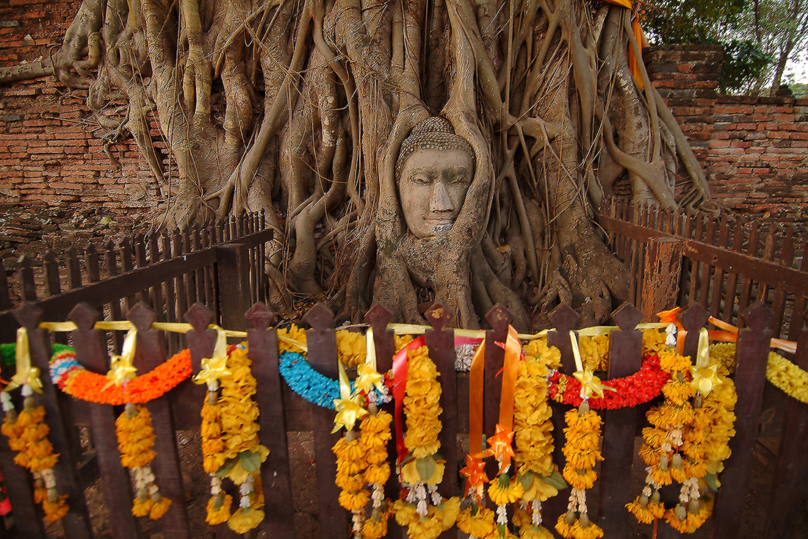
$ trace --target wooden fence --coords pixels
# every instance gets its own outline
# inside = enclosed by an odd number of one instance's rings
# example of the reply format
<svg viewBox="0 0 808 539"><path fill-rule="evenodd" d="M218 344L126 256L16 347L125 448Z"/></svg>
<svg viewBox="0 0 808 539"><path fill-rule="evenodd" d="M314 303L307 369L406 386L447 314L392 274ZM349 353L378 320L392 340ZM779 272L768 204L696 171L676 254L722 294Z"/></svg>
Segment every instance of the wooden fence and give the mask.
<svg viewBox="0 0 808 539"><path fill-rule="evenodd" d="M652 207L635 206L625 201L607 200L597 220L609 235L609 242L618 258L624 262L631 276L630 300L641 309L647 321L655 321L654 313L679 305L699 304L713 316L726 322L742 326L744 322L740 315L752 302L761 301L770 306L773 312L771 327L775 336L795 341L803 323L803 315L808 303L808 243L799 244L794 240L795 230L774 225L764 228L755 220L719 218L702 213L692 216L679 211L661 211Z"/></svg>
<svg viewBox="0 0 808 539"><path fill-rule="evenodd" d="M253 302L267 300L268 282L263 267L266 243L272 238L273 231L266 228L264 214L254 213L222 221L210 222L202 226L194 225L184 231L160 232L126 238L117 247L111 241L100 251L91 243L80 256L75 248L68 249L60 260L53 251L47 251L40 267L35 267L30 257L22 257L20 269L9 280L0 263L0 343L14 340L12 306L19 300L30 302L42 309L47 320L63 320L76 304L83 302L101 310L103 318L118 320L139 300L155 308L158 322L181 322L180 315L198 301L213 309L216 322L242 328L244 322L242 314ZM116 349L120 350L122 335L116 332L111 337ZM169 339L172 351L177 349L178 340L173 334ZM229 290L227 294L220 298L221 289Z"/></svg>
<svg viewBox="0 0 808 539"><path fill-rule="evenodd" d="M261 443L272 451L262 468L266 518L260 529L268 538L294 537L291 479L287 431L313 431L321 532L322 538L348 538L350 526L349 514L338 506L338 490L334 483L336 464L331 448L340 435L331 433L335 412L309 404L290 391L279 375L277 335L271 326L274 316L262 303L255 303L244 316L251 326L246 336L257 384ZM741 314L747 326L739 335L735 378L738 394L736 433L730 444L732 455L727 461L712 521L712 537L732 539L738 536L758 429L773 314L763 303L755 303ZM164 539L191 538L183 491L175 430L198 428L205 388L187 380L169 393L147 404L154 420L156 458L153 467L161 493L173 501L172 507L160 522ZM589 513L603 528L607 539L627 538L630 516L623 506L638 494L630 489L636 434L645 421L640 408L604 411L603 462L599 475L600 505ZM441 375L441 454L448 460L440 494L449 497L459 493L457 434L468 432L468 375L455 372L454 334L444 308L434 305L427 317L434 327L426 332L426 343ZM794 508L800 507L808 468L802 452L808 437L808 405L790 399L771 497L755 501L765 506L767 538L796 537ZM61 455L55 472L60 491L69 494L70 512L63 522L64 534L68 539L84 539L94 535L76 466L74 401L56 389L45 375L43 396L54 449ZM128 473L119 465L113 407L89 403L87 421L97 448L100 474L115 538L140 538L139 522L130 513L132 494ZM15 465L5 437L0 435L0 461L21 537L36 539L44 537L44 529L33 502L29 473ZM504 350L494 343L504 342L512 315L503 307L497 306L486 316L493 330L486 331L484 429L492 435L497 418L501 379L495 376L503 364ZM628 303L611 315L619 328L610 334L609 378L628 375L640 369L643 337L635 328L643 315ZM109 366L105 333L92 327L101 314L86 303L74 306L67 317L78 326L71 336L79 362L89 370L104 373ZM328 328L334 315L319 303L306 314L308 357L314 369L335 380L338 376L335 330ZM158 314L141 302L128 311L126 317L138 328L135 365L140 373L149 371L166 360L168 347L163 332L150 329ZM195 328L183 337L190 350L194 372L198 372L202 358L212 356L217 332L207 328L215 314L201 305L193 305L184 316ZM12 311L17 322L28 329L33 364L46 374L51 353L51 335L38 327L44 312L28 302ZM561 350L564 373L574 372L569 331L578 325L578 315L564 304L549 314L555 327L547 341ZM394 349L393 332L387 329L390 312L376 304L365 319L373 327L379 371L391 369ZM695 355L699 328L706 324L708 313L697 303L679 316L687 332L685 354ZM554 404L555 461L562 466L563 406ZM550 526L565 509L567 490L545 505L545 522ZM808 368L808 330L801 330L798 363ZM387 486L387 496L398 499L398 487L392 477ZM663 522L659 537L666 538L679 536ZM233 535L223 524L215 529L219 538ZM391 519L390 537L403 537ZM441 537L458 537L454 528ZM392 439L388 454L396 455Z"/></svg>

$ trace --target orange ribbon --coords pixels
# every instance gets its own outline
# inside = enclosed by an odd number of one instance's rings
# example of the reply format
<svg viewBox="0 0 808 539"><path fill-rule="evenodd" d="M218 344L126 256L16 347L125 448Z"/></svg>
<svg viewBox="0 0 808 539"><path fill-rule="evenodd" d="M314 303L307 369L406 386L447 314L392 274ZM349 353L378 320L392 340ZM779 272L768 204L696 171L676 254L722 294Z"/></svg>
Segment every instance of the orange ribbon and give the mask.
<svg viewBox="0 0 808 539"><path fill-rule="evenodd" d="M710 340L721 342L736 342L739 331L737 327L711 316L707 321L720 330L710 330L708 333ZM672 324L676 325L677 329L677 349L681 355L683 352L684 339L687 334L677 316L682 310L679 306L675 308L666 311L662 311L656 314L661 323ZM770 346L794 353L796 352L796 342L773 338Z"/></svg>
<svg viewBox="0 0 808 539"><path fill-rule="evenodd" d="M628 61L631 72L640 90L644 90L644 83L640 74L640 70L638 64L638 59L635 55L631 46L629 44L628 55ZM632 30L636 40L641 55L642 54L643 42L643 33L639 21L640 15L638 11L632 23Z"/></svg>
<svg viewBox="0 0 808 539"><path fill-rule="evenodd" d="M499 420L499 424L511 431L513 427L513 420L516 378L518 374L518 364L521 354L521 344L516 331L512 326L509 326L506 340L503 370L503 374Z"/></svg>
<svg viewBox="0 0 808 539"><path fill-rule="evenodd" d="M469 492L473 489L478 500L482 497L483 485L490 480L485 473L485 463L483 460L484 455L481 453L473 456L469 453L466 457L466 467L460 470L460 474L467 478L464 496L468 496Z"/></svg>

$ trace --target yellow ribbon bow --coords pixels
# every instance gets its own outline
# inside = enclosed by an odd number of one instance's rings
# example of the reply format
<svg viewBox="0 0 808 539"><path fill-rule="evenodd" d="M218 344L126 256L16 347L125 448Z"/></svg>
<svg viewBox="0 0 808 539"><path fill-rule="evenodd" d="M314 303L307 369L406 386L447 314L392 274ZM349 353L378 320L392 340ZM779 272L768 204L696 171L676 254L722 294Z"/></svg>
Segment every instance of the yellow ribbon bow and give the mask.
<svg viewBox="0 0 808 539"><path fill-rule="evenodd" d="M367 410L359 404L361 398L358 394L352 397L351 394L350 384L344 368L339 360L337 362L339 371L340 393L340 398L333 401L337 413L335 419L335 424L332 433L336 432L343 427L348 431L352 430L355 424L356 420L367 414Z"/></svg>
<svg viewBox="0 0 808 539"><path fill-rule="evenodd" d="M133 365L137 333L137 329L131 329L126 334L122 348L122 355L113 355L110 364L110 370L107 374L107 378L110 380L102 390L105 390L114 384L120 386L134 377L136 373L136 369Z"/></svg>
<svg viewBox="0 0 808 539"><path fill-rule="evenodd" d="M614 388L604 385L598 377L594 375L590 369L587 368L582 371L578 371L572 374L581 384L581 399L587 399L595 395L599 398L604 398L604 390L616 391Z"/></svg>
<svg viewBox="0 0 808 539"><path fill-rule="evenodd" d="M361 390L368 394L372 389L375 386L380 393L384 394L383 377L377 370L375 347L375 342L373 338L373 332L372 328L368 328L366 335L366 349L367 351L365 363L359 365L357 369L358 376L354 384L355 388L354 393L358 394Z"/></svg>
<svg viewBox="0 0 808 539"><path fill-rule="evenodd" d="M31 360L28 336L26 328L20 327L17 331L16 358L16 373L11 379L5 390L10 391L18 387L28 385L35 392L42 393L42 383L39 377L41 373L39 369L31 366Z"/></svg>
<svg viewBox="0 0 808 539"><path fill-rule="evenodd" d="M218 381L221 377L226 376L232 373L226 369L227 355L227 336L225 331L216 325L217 339L212 357L201 359L201 370L192 380L197 384L207 384L210 391L215 391L218 386Z"/></svg>
<svg viewBox="0 0 808 539"><path fill-rule="evenodd" d="M691 386L695 392L700 393L704 398L718 385L722 383L717 371L718 364L715 364L709 367L691 367L690 372L692 377Z"/></svg>
<svg viewBox="0 0 808 539"><path fill-rule="evenodd" d="M572 350L577 370L573 375L581 384L580 397L585 400L591 398L594 394L599 398L604 398L604 390L617 391L613 388L602 384L600 379L588 368L584 368L577 340L577 337L574 331L570 331L570 337Z"/></svg>

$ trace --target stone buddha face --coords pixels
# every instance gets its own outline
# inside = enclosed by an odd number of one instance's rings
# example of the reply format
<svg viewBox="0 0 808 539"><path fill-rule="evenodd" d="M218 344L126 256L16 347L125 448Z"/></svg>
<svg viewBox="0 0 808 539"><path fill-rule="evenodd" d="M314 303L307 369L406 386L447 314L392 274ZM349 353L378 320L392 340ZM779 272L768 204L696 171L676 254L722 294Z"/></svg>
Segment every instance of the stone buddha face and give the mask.
<svg viewBox="0 0 808 539"><path fill-rule="evenodd" d="M419 123L402 145L396 170L401 207L409 231L417 238L427 238L449 233L463 205L468 188L474 176L474 154L469 144L454 133L450 123L434 116Z"/></svg>

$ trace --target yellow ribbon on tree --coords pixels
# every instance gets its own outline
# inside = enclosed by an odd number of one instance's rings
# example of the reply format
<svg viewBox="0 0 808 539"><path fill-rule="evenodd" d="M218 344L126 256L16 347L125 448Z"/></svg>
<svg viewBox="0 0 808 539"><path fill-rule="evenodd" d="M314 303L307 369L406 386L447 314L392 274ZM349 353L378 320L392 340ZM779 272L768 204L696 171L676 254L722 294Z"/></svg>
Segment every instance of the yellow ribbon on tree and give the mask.
<svg viewBox="0 0 808 539"><path fill-rule="evenodd" d="M16 372L4 391L10 391L19 387L27 385L35 392L42 393L42 383L39 377L41 373L39 369L31 365L31 358L30 354L29 341L26 328L20 327L17 331L17 337L15 357L16 361Z"/></svg>
<svg viewBox="0 0 808 539"><path fill-rule="evenodd" d="M134 328L129 330L124 339L121 355L113 355L110 362L110 370L107 374L107 378L111 381L102 389L106 389L112 385L121 385L135 377L136 369L133 364L135 353L137 334L137 329Z"/></svg>
<svg viewBox="0 0 808 539"><path fill-rule="evenodd" d="M207 384L210 391L215 391L218 386L218 380L222 377L231 374L226 368L227 356L227 334L222 328L215 326L217 334L217 339L211 358L203 358L201 361L201 370L192 380L197 384Z"/></svg>

